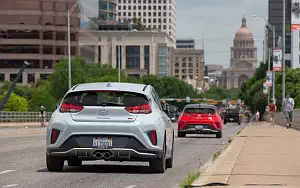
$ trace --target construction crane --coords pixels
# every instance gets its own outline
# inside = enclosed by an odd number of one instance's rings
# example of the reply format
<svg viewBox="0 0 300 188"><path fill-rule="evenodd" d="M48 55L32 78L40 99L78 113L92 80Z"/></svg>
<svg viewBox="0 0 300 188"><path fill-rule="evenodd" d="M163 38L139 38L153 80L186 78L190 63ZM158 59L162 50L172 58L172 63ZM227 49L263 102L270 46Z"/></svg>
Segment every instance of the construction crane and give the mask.
<svg viewBox="0 0 300 188"><path fill-rule="evenodd" d="M19 71L19 72L16 77L14 81L10 86L6 94L0 104L0 111L2 111L8 100L10 96L10 95L14 89L16 85L20 78L21 78L22 74L26 68L31 64L26 61L24 61L24 63Z"/></svg>

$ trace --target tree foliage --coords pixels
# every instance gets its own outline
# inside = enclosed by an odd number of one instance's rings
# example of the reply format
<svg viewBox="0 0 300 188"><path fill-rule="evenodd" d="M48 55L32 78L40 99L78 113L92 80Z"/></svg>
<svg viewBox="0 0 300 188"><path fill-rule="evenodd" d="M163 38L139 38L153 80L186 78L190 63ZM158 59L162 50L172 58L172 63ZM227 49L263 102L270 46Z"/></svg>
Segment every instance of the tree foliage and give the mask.
<svg viewBox="0 0 300 188"><path fill-rule="evenodd" d="M11 94L5 106L4 107L3 111L10 111L23 112L27 112L28 110L28 104L27 100L23 97L21 97L15 94L16 93L11 93ZM5 91L0 97L0 101L2 101L3 100L6 93Z"/></svg>

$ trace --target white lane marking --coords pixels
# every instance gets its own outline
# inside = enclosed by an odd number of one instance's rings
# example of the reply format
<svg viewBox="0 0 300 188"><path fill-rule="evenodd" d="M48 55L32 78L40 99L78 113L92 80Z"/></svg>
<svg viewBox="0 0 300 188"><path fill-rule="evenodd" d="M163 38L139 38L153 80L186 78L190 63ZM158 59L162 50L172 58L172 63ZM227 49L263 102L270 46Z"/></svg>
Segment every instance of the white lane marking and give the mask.
<svg viewBox="0 0 300 188"><path fill-rule="evenodd" d="M2 188L14 187L20 185L18 184L12 184L8 185L2 186Z"/></svg>
<svg viewBox="0 0 300 188"><path fill-rule="evenodd" d="M0 171L0 175L11 172L15 172L17 170L7 170L3 171Z"/></svg>
<svg viewBox="0 0 300 188"><path fill-rule="evenodd" d="M126 187L124 188L133 188L137 186L135 185L131 185Z"/></svg>

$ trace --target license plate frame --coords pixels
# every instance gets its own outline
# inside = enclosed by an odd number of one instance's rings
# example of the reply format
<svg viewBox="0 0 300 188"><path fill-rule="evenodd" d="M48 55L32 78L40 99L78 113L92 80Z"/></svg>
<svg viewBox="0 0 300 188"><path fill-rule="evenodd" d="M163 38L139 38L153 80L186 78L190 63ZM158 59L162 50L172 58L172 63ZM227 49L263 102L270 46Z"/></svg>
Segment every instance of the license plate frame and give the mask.
<svg viewBox="0 0 300 188"><path fill-rule="evenodd" d="M111 149L113 146L113 139L108 137L96 137L95 139L94 137L92 141L93 147L101 149Z"/></svg>
<svg viewBox="0 0 300 188"><path fill-rule="evenodd" d="M195 125L195 129L200 130L204 129L203 128L203 125Z"/></svg>

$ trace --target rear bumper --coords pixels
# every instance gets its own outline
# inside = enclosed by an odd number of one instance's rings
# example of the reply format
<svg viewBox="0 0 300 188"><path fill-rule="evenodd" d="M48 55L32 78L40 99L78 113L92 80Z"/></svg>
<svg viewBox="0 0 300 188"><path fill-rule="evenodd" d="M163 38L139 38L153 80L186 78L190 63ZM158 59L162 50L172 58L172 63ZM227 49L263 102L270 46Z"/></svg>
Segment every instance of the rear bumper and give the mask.
<svg viewBox="0 0 300 188"><path fill-rule="evenodd" d="M47 148L47 155L52 156L62 157L67 159L70 158L75 158L83 160L100 160L100 159L112 161L148 161L154 159L161 158L163 153L163 151L157 150L146 150L142 152L134 150L135 149L117 148L109 149L87 148L74 148L67 150L66 150L59 148L55 149L49 148ZM103 157L99 158L95 157L97 152L104 153L108 152L112 155L111 156L108 160Z"/></svg>
<svg viewBox="0 0 300 188"><path fill-rule="evenodd" d="M223 120L229 122L239 122L240 121L240 117L238 116L224 116Z"/></svg>
<svg viewBox="0 0 300 188"><path fill-rule="evenodd" d="M182 129L181 129L177 131L180 132L188 134L215 134L221 131L221 129L217 129L213 126L209 125L203 125L203 128L201 129L197 129L196 126L192 125L188 125Z"/></svg>

